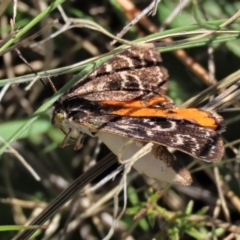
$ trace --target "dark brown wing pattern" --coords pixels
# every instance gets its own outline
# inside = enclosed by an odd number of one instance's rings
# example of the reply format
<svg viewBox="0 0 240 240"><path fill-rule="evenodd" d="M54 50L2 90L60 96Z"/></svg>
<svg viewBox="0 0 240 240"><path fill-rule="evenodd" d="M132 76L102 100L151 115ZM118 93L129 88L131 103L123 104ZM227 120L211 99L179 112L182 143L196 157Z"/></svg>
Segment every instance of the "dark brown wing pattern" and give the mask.
<svg viewBox="0 0 240 240"><path fill-rule="evenodd" d="M111 100L124 101L128 101L150 93L163 94L166 92L168 76L168 71L162 66L162 60L158 51L156 48L140 48L132 47L120 53L102 65L72 87L64 96L61 100L69 99L73 97L78 97L93 101L106 101Z"/></svg>
<svg viewBox="0 0 240 240"><path fill-rule="evenodd" d="M105 123L101 124L98 124L102 122L98 117L88 119L89 123L99 126L99 130L120 135L126 137L145 142L152 142L161 145L174 148L187 153L197 158L207 161L212 161L220 159L223 154L223 141L219 133L213 130L182 120L172 120L161 118L143 118L121 117L107 121L102 117Z"/></svg>

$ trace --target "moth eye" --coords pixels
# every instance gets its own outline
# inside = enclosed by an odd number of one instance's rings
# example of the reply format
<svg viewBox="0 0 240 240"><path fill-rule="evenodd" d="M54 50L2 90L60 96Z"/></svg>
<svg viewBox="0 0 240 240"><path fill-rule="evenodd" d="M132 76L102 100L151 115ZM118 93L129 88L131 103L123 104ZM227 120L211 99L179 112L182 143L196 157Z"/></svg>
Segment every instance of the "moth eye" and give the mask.
<svg viewBox="0 0 240 240"><path fill-rule="evenodd" d="M61 126L63 119L64 121L64 114L62 113L56 113L55 118L54 116L54 121L55 125L56 125L60 124Z"/></svg>
<svg viewBox="0 0 240 240"><path fill-rule="evenodd" d="M65 119L64 118L64 114L62 113L57 113L56 115L56 119L61 120Z"/></svg>

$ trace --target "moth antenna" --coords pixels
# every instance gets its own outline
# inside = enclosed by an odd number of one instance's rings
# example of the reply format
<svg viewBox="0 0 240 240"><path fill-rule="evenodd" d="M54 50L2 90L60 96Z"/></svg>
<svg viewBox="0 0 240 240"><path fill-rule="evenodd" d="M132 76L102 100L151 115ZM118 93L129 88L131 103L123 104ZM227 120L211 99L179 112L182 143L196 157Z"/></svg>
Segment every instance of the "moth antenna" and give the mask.
<svg viewBox="0 0 240 240"><path fill-rule="evenodd" d="M58 92L57 91L53 83L49 77L47 77L48 81L51 86L51 91L49 88L44 82L44 80L40 77L39 79L45 88L51 95L53 90L54 93ZM16 51L18 55L22 60L29 68L37 77L38 75L28 62L17 48L14 50Z"/></svg>
<svg viewBox="0 0 240 240"><path fill-rule="evenodd" d="M54 93L58 92L57 91L57 90L51 79L48 77L47 78L49 83ZM41 80L41 82L42 82L42 81Z"/></svg>

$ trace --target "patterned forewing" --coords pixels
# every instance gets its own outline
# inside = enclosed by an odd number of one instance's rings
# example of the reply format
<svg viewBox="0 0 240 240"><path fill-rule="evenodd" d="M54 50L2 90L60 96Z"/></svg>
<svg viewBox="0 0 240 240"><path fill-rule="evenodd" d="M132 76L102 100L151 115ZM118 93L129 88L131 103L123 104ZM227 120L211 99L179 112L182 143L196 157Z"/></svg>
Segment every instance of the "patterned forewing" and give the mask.
<svg viewBox="0 0 240 240"><path fill-rule="evenodd" d="M89 119L89 123L99 126L98 130L120 135L126 137L145 142L152 142L169 147L170 146L174 148L187 153L197 158L207 161L212 161L220 159L223 155L223 142L220 134L213 130L182 120L173 120L158 118L139 118L123 117L101 121L106 117L103 116L98 119L98 117ZM98 123L102 122L102 124Z"/></svg>
<svg viewBox="0 0 240 240"><path fill-rule="evenodd" d="M162 60L158 51L156 48L137 48L133 47L126 50L114 57L110 60L102 65L82 80L78 82L64 95L63 99L66 99L74 97L79 97L93 101L106 101L111 100L124 101L128 101L150 93L161 94L165 93L167 86L168 72L162 65Z"/></svg>

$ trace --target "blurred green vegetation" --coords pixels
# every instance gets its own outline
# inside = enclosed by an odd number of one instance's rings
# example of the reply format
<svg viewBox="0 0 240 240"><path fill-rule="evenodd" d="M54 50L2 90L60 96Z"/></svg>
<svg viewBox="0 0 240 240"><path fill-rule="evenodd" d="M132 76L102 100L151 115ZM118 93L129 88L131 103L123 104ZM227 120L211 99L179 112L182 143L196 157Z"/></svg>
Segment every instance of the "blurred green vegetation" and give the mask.
<svg viewBox="0 0 240 240"><path fill-rule="evenodd" d="M1 14L1 35L0 50L2 54L0 72L1 95L0 116L1 155L0 166L0 221L0 239L11 239L15 234L11 226L24 225L28 218L36 216L38 207L45 207L76 178L90 167L94 162L99 160L110 151L95 139L86 138L83 149L74 152L72 145L61 150L59 146L65 136L61 131L52 126L50 117L51 113L50 107L74 82L114 55L108 54L96 59L89 59L109 52L119 45L110 46L111 39L100 31L96 31L87 24L68 28L52 37L49 36L64 28L64 19L59 5L68 17L91 21L116 36L129 22L129 18L138 8L141 12L151 1L131 1L134 7L131 12L125 9L127 1L69 1L18 1L14 30L15 34L11 35L10 21L14 14L13 1L8 4L0 3ZM227 131L223 135L225 141L228 145L223 160L217 164L199 162L180 152L176 153L177 158L190 168L194 182L190 187L176 186L167 186L153 181L133 171L130 176L131 181L128 186L128 205L126 211L114 233L113 239L122 239L130 235L134 239L220 239L237 235L240 231L237 227L239 219L240 202L239 195L239 139L240 135L239 120L239 103L231 106L232 112L222 113L226 121ZM240 19L236 18L232 23L226 26L220 26L234 16L240 10L240 2L236 0L202 1L190 1L178 10L175 9L184 1L172 0L162 0L158 5L156 16L147 15L147 18L133 26L123 38L132 41L149 41L160 42L160 38L171 35L174 44L170 45L163 44L159 46L165 66L170 74L169 96L179 105L208 87L212 82L206 83L194 64L199 63L208 74L213 64L215 69L214 78L218 81L239 70L240 54ZM47 225L56 227L51 233L39 230L35 239L102 239L108 232L113 211L113 202L112 198L84 217L84 212L108 194L118 183L121 175L98 190L81 195L56 214ZM17 48L36 72L50 77L59 91L55 94L45 89L39 80L27 91L26 86L37 77L23 62L15 50ZM41 181L37 181L20 161L18 156L11 151L6 142L11 145L40 176ZM180 58L176 51L182 48L186 55L194 61L192 65L186 65L187 58ZM213 31L210 35L194 40L192 38L207 32ZM158 32L151 32L151 27L161 28L164 24L165 28ZM34 34L41 32L38 36L28 39ZM170 19L175 10L175 16ZM72 229L67 228L71 223Z"/></svg>

